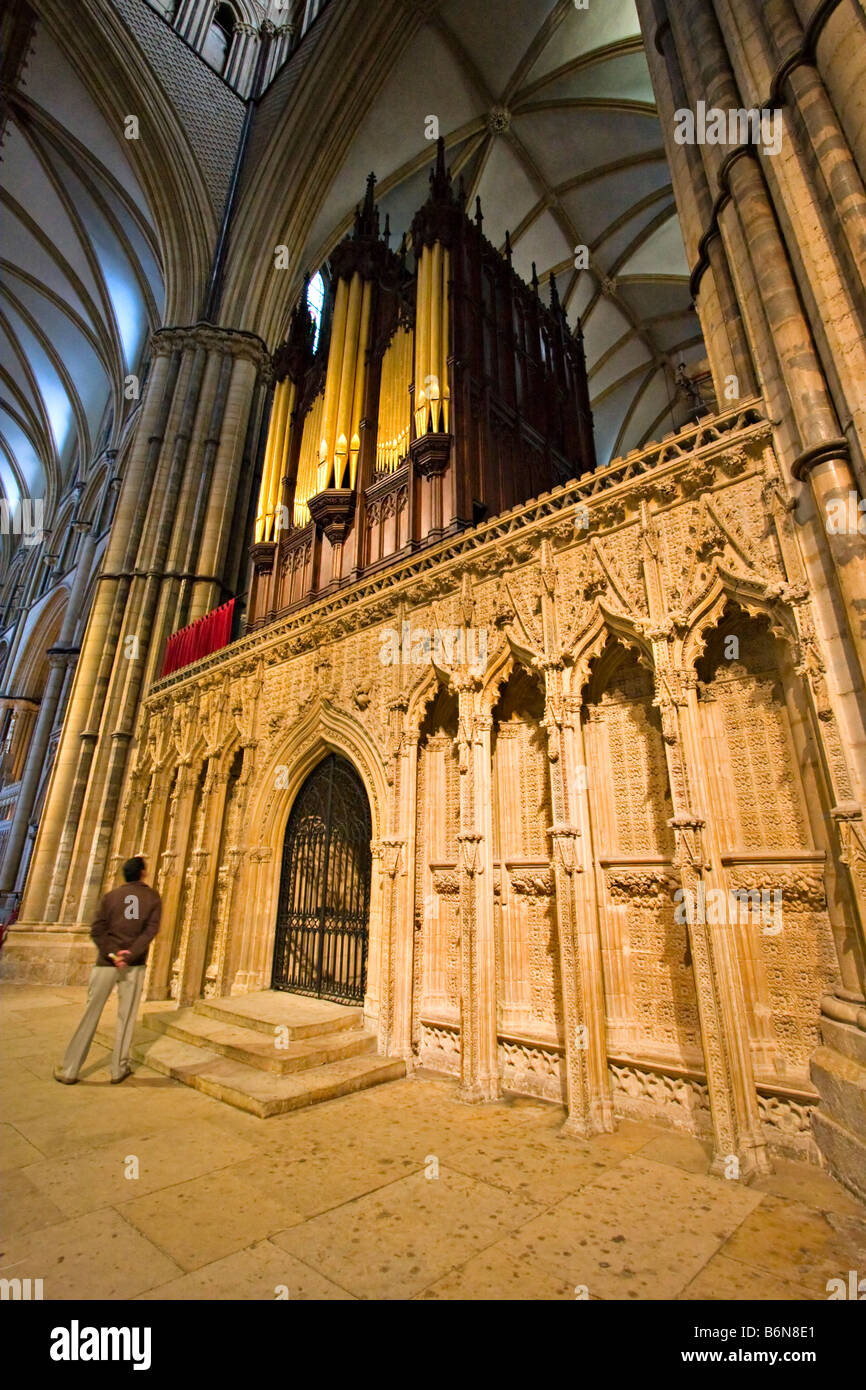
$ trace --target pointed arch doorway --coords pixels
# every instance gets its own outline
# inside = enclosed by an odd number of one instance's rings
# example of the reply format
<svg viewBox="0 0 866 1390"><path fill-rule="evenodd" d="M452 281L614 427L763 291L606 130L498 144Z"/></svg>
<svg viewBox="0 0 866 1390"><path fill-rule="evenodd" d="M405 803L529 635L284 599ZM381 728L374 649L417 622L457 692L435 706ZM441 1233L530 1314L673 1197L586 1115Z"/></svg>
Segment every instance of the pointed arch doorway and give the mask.
<svg viewBox="0 0 866 1390"><path fill-rule="evenodd" d="M349 1003L363 1002L366 980L371 869L371 815L366 791L356 771L348 761L332 753L310 773L298 794L289 817L284 842L271 988Z"/></svg>

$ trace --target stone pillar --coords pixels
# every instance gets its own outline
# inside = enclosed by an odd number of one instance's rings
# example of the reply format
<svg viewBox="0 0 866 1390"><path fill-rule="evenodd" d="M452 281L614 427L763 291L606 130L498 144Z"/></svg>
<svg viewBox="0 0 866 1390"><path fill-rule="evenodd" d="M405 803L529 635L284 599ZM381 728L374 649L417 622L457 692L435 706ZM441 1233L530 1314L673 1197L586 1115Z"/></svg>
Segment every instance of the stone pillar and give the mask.
<svg viewBox="0 0 866 1390"><path fill-rule="evenodd" d="M414 934L415 857L418 739L406 733L401 741L400 766L399 840L405 847L402 869L398 879L395 902L393 975L394 979L394 1010L391 1055L412 1059L412 1008L414 965Z"/></svg>
<svg viewBox="0 0 866 1390"><path fill-rule="evenodd" d="M36 796L44 769L49 740L53 729L68 669L74 665L79 650L73 644L80 623L84 597L89 582L95 542L89 526L83 528L85 533L67 606L55 646L48 651L49 674L23 772L16 807L5 848L0 893L11 891L14 886Z"/></svg>
<svg viewBox="0 0 866 1390"><path fill-rule="evenodd" d="M267 87L272 79L289 56L292 48L295 32L295 26L290 22L274 25L263 85Z"/></svg>
<svg viewBox="0 0 866 1390"><path fill-rule="evenodd" d="M193 48L200 49L209 30L215 9L215 5L197 0L180 0L174 22L175 29Z"/></svg>
<svg viewBox="0 0 866 1390"><path fill-rule="evenodd" d="M581 829L573 822L570 791L577 769L571 765L574 754L575 730L573 724L565 735L561 660L555 657L543 661L545 681L545 720L554 824L549 828L556 893L564 1029L568 1116L564 1130L581 1137L614 1128L608 1079L600 948L592 914L587 922L579 884L585 868Z"/></svg>
<svg viewBox="0 0 866 1390"><path fill-rule="evenodd" d="M802 120L832 203L834 217L833 226L842 233L860 284L866 283L866 193L861 175L831 99L816 66L807 57L797 57L804 52L804 31L791 0L765 0L761 16L766 30L772 41L775 61L784 72L784 80Z"/></svg>
<svg viewBox="0 0 866 1390"><path fill-rule="evenodd" d="M412 918L405 881L408 875L406 855L408 822L403 801L407 788L403 779L416 764L410 753L404 756L406 697L400 692L388 702L389 735L386 756L388 799L382 813L386 830L374 850L374 864L381 862L381 925L377 974L379 994L378 1009L378 1041L380 1053L387 1055L397 1048L404 1057L411 1048L411 1037L407 1030L405 1011L405 984L397 979L398 962L403 966L407 958L411 963L412 939L406 937L405 909L408 913L408 931L412 933ZM410 1014L411 1018L411 984L410 980Z"/></svg>
<svg viewBox="0 0 866 1390"><path fill-rule="evenodd" d="M580 698L554 695L552 702L548 696L547 725L554 821L550 830L556 886L569 1113L563 1130L584 1137L592 1133L612 1131L615 1127L607 1058L607 1037L600 929L582 727ZM558 662L545 674L556 690L562 679Z"/></svg>
<svg viewBox="0 0 866 1390"><path fill-rule="evenodd" d="M730 402L730 376L735 376L739 396L745 399L757 393L757 379L728 261L718 230L713 227L713 201L699 150L694 146L676 144L668 137L666 147L687 255L693 267L692 290L700 319L720 409ZM688 107L688 99L671 29L664 17L664 6L657 0L638 0L638 8L647 42L646 52L663 132L673 131L675 112Z"/></svg>
<svg viewBox="0 0 866 1390"><path fill-rule="evenodd" d="M232 963L237 956L241 945L238 932L232 930L243 918L239 888L242 881L242 869L248 848L247 807L255 773L257 744L247 736L240 744L242 762L234 792L223 815L222 836L215 840L215 851L222 857L217 865L211 918L213 926L211 944L205 974L204 992L207 997L222 997L230 992Z"/></svg>
<svg viewBox="0 0 866 1390"><path fill-rule="evenodd" d="M148 998L165 999L172 994L172 976L178 920L184 886L184 870L193 817L198 778L188 759L179 764L168 812L166 841L155 878L155 885L162 898L162 928L154 941L148 961Z"/></svg>
<svg viewBox="0 0 866 1390"><path fill-rule="evenodd" d="M87 733L91 708L98 709L104 695L106 676L101 674L118 644L123 603L129 588L128 572L143 528L148 494L161 449L180 366L178 355L157 350L145 391L135 439L125 473L122 488L77 667L35 845L19 920L33 925L58 920L59 892L64 887L72 836L76 828L94 739Z"/></svg>
<svg viewBox="0 0 866 1390"><path fill-rule="evenodd" d="M476 706L481 682L475 673L462 671L451 675L451 683L458 696L458 738L460 783L459 888L461 978L460 1098L468 1102L491 1101L500 1095L496 1015L496 981L493 900L491 718L480 714Z"/></svg>
<svg viewBox="0 0 866 1390"><path fill-rule="evenodd" d="M235 28L224 73L224 80L244 96L248 95L251 85L260 41L259 32L255 25L245 22L237 22Z"/></svg>
<svg viewBox="0 0 866 1390"><path fill-rule="evenodd" d="M40 706L40 702L26 697L18 697L11 700L13 714L9 727L8 772L7 783L11 784L19 781L23 771L32 737L34 726Z"/></svg>
<svg viewBox="0 0 866 1390"><path fill-rule="evenodd" d="M236 502L239 477L239 465L244 450L246 428L257 381L257 369L253 360L246 358L233 358L230 384L220 422L220 436L207 503L197 570L205 577L194 584L191 606L183 621L191 623L217 606L223 597L216 576L224 574L234 527L236 523Z"/></svg>
<svg viewBox="0 0 866 1390"><path fill-rule="evenodd" d="M203 991L209 926L213 897L216 886L217 863L228 782L228 770L221 765L220 756L216 754L209 759L189 859L183 918L179 928L177 979L177 998L180 1005L200 998Z"/></svg>
<svg viewBox="0 0 866 1390"><path fill-rule="evenodd" d="M750 1049L747 1018L733 935L727 925L707 922L706 890L725 886L720 849L706 809L695 804L695 788L707 788L708 781L702 766L695 672L676 672L666 665L665 647L657 640L656 695L654 702L660 711L674 815L670 822L675 834L675 862L681 878L697 996L713 1130L713 1158L711 1171L722 1177L731 1175L731 1160L738 1166L732 1175L747 1182L771 1169L761 1125Z"/></svg>
<svg viewBox="0 0 866 1390"><path fill-rule="evenodd" d="M254 335L198 325L191 329L165 329L154 335L154 360L83 647L20 917L34 927L60 921L84 929L103 889L111 841L142 691L158 673L166 638L190 616L177 606L180 591L222 597L220 567L226 563L247 422L256 391L257 374L268 366L265 347ZM202 470L214 459L212 491L203 510L200 504Z"/></svg>
<svg viewBox="0 0 866 1390"><path fill-rule="evenodd" d="M275 883L274 853L271 846L260 844L249 850L244 881L244 900L253 906L246 920L246 928L239 952L238 968L232 984L231 994L242 994L268 988L271 982L270 963L273 953L273 937L276 914L275 901L279 886L277 867Z"/></svg>
<svg viewBox="0 0 866 1390"><path fill-rule="evenodd" d="M866 659L866 550L860 536L835 530L829 522L840 502L859 495L848 444L819 352L825 330L818 312L798 285L793 267L802 260L795 246L789 252L761 164L765 159L751 143L733 148L703 143L699 148L714 197L714 221L723 239L770 417L776 422L776 440L789 496L797 500L798 539L819 615L822 638L838 700L844 704L861 786L866 783L866 729L862 709ZM741 96L711 0L680 0L666 8L691 107L700 101L728 112L748 106ZM786 207L783 214L783 227L799 226L797 207ZM788 190L784 196L794 203L797 195Z"/></svg>
<svg viewBox="0 0 866 1390"><path fill-rule="evenodd" d="M374 839L371 843L371 882L369 920L369 946L367 962L367 978L364 1005L365 1023L379 1035L381 1004L382 941L385 928L383 912L384 895L383 868L383 848L380 841Z"/></svg>

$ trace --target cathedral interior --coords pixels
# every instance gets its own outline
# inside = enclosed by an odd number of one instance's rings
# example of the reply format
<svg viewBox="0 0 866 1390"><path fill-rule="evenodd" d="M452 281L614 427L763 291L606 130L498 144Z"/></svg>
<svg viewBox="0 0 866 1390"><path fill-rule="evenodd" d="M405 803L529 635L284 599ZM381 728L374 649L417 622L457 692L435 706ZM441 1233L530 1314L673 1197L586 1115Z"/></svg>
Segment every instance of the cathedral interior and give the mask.
<svg viewBox="0 0 866 1390"><path fill-rule="evenodd" d="M781 1159L824 1171L866 1202L866 6L859 0L588 0L11 0L2 17L0 376L0 858L4 981L30 986L82 986L92 965L91 919L130 854L144 855L164 913L147 967L139 1059L183 1080L168 1041L193 1036L173 1020L293 998L355 1009L369 1051L365 1084L414 1073L446 1079L469 1105L516 1095L560 1107L563 1134L583 1140L643 1119L708 1142L715 1178L760 1179ZM287 1107L281 1089L245 1091L239 1072L222 1098L264 1117Z"/></svg>

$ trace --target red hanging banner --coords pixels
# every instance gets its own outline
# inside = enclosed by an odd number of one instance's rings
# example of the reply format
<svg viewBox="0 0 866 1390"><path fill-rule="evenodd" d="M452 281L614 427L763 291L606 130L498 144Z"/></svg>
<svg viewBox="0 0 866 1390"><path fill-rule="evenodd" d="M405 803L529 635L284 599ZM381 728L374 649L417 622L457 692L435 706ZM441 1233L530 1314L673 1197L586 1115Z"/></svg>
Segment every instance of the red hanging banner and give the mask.
<svg viewBox="0 0 866 1390"><path fill-rule="evenodd" d="M224 647L230 640L235 599L232 599L168 638L160 679Z"/></svg>

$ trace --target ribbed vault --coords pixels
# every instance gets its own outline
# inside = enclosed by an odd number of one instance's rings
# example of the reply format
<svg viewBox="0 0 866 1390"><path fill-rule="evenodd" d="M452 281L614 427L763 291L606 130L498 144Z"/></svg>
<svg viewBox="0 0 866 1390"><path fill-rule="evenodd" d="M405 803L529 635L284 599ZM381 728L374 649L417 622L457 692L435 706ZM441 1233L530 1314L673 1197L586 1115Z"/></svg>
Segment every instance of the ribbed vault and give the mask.
<svg viewBox="0 0 866 1390"><path fill-rule="evenodd" d="M136 370L148 332L160 321L163 293L159 247L144 197L115 134L109 128L47 32L39 30L30 59L27 85L12 104L4 144L2 281L0 291L0 483L11 505L23 497L44 496L49 516L74 459L90 461L107 404L114 418L122 417L124 376Z"/></svg>

